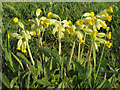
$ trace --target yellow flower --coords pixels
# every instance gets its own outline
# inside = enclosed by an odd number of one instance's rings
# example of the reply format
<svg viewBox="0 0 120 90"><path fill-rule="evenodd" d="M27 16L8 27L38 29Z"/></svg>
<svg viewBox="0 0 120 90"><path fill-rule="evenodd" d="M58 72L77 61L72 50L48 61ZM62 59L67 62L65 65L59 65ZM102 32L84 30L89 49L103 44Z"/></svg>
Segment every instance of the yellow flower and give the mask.
<svg viewBox="0 0 120 90"><path fill-rule="evenodd" d="M96 35L97 37L98 31L93 31L92 34L95 39Z"/></svg>
<svg viewBox="0 0 120 90"><path fill-rule="evenodd" d="M107 35L106 33L106 37L109 39L111 39L111 33L110 31Z"/></svg>
<svg viewBox="0 0 120 90"><path fill-rule="evenodd" d="M110 28L111 27L106 27L106 31L108 31Z"/></svg>
<svg viewBox="0 0 120 90"><path fill-rule="evenodd" d="M94 17L94 12L90 12L90 17L94 18L92 17Z"/></svg>
<svg viewBox="0 0 120 90"><path fill-rule="evenodd" d="M71 26L68 30L69 35L70 34L74 34L75 33L75 29L72 27Z"/></svg>
<svg viewBox="0 0 120 90"><path fill-rule="evenodd" d="M109 41L107 41L106 45L109 49L112 45L113 44L109 42Z"/></svg>
<svg viewBox="0 0 120 90"><path fill-rule="evenodd" d="M40 21L41 25L44 25L44 21L42 20Z"/></svg>
<svg viewBox="0 0 120 90"><path fill-rule="evenodd" d="M20 50L24 53L26 53L27 52L25 48L24 50Z"/></svg>
<svg viewBox="0 0 120 90"><path fill-rule="evenodd" d="M15 48L18 50L21 50L20 47Z"/></svg>
<svg viewBox="0 0 120 90"><path fill-rule="evenodd" d="M50 23L44 22L44 27L48 28L48 27Z"/></svg>
<svg viewBox="0 0 120 90"><path fill-rule="evenodd" d="M111 13L113 13L113 9L111 5L107 11Z"/></svg>
<svg viewBox="0 0 120 90"><path fill-rule="evenodd" d="M39 9L36 9L36 13L38 11L40 14L42 12L41 9L37 8Z"/></svg>
<svg viewBox="0 0 120 90"><path fill-rule="evenodd" d="M54 34L56 33L52 32L53 35L56 35Z"/></svg>
<svg viewBox="0 0 120 90"><path fill-rule="evenodd" d="M10 34L9 34L7 35L6 35L9 40L10 38Z"/></svg>
<svg viewBox="0 0 120 90"><path fill-rule="evenodd" d="M93 17L92 19L91 19L87 22L91 25L94 25L95 21Z"/></svg>
<svg viewBox="0 0 120 90"><path fill-rule="evenodd" d="M112 19L112 15L111 15L107 17L107 21L108 19L109 23Z"/></svg>
<svg viewBox="0 0 120 90"><path fill-rule="evenodd" d="M56 32L60 31L58 30L57 28Z"/></svg>
<svg viewBox="0 0 120 90"><path fill-rule="evenodd" d="M80 40L79 42L80 44L84 43L84 40Z"/></svg>
<svg viewBox="0 0 120 90"><path fill-rule="evenodd" d="M50 18L52 14L52 12L49 12L47 15L48 18Z"/></svg>
<svg viewBox="0 0 120 90"><path fill-rule="evenodd" d="M72 23L69 19L68 21L70 26L72 26Z"/></svg>
<svg viewBox="0 0 120 90"><path fill-rule="evenodd" d="M110 15L107 13L105 13L105 16L108 17Z"/></svg>
<svg viewBox="0 0 120 90"><path fill-rule="evenodd" d="M31 22L30 23L31 19L28 19L28 21L29 25L33 24Z"/></svg>
<svg viewBox="0 0 120 90"><path fill-rule="evenodd" d="M77 22L78 25L82 25L83 23L83 22L80 18Z"/></svg>
<svg viewBox="0 0 120 90"><path fill-rule="evenodd" d="M18 18L16 16L13 20L14 23L18 23Z"/></svg>
<svg viewBox="0 0 120 90"><path fill-rule="evenodd" d="M36 33L35 30L33 36L36 36Z"/></svg>

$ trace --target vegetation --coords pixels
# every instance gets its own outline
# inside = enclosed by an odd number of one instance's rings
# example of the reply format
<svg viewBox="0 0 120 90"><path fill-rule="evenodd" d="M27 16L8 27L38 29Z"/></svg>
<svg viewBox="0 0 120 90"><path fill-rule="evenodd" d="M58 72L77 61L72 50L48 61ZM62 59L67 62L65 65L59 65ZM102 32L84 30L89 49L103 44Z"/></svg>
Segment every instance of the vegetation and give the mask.
<svg viewBox="0 0 120 90"><path fill-rule="evenodd" d="M109 88L120 88L120 43L120 34L119 27L120 23L119 12L119 3L97 2L98 3L92 2L36 2L38 3L24 2L19 3L15 2L7 3L3 2L2 5L2 44L1 42L2 50L2 73L0 73L2 76L2 88L33 88L48 89L53 88L51 89L64 88L91 88L95 89L100 88L98 89Z"/></svg>

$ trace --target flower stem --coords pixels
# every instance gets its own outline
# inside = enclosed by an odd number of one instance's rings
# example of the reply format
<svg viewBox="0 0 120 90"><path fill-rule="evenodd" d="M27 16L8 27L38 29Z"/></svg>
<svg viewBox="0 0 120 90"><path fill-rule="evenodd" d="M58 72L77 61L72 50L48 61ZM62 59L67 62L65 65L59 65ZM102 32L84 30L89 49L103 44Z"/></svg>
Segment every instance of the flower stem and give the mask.
<svg viewBox="0 0 120 90"><path fill-rule="evenodd" d="M30 49L28 42L27 43L27 47L29 54L32 64L35 65L32 55Z"/></svg>
<svg viewBox="0 0 120 90"><path fill-rule="evenodd" d="M73 45L71 55L69 61L69 66L70 66L73 54L74 52L75 42L74 40Z"/></svg>
<svg viewBox="0 0 120 90"><path fill-rule="evenodd" d="M81 59L83 54L85 44L84 42L83 45L81 53ZM86 34L85 32L84 41L85 43Z"/></svg>
<svg viewBox="0 0 120 90"><path fill-rule="evenodd" d="M91 61L91 56L93 45L93 44L91 40L91 46L89 58L88 63L88 68L89 70L90 59Z"/></svg>
<svg viewBox="0 0 120 90"><path fill-rule="evenodd" d="M81 44L79 42L78 54L78 59L80 62L80 48Z"/></svg>

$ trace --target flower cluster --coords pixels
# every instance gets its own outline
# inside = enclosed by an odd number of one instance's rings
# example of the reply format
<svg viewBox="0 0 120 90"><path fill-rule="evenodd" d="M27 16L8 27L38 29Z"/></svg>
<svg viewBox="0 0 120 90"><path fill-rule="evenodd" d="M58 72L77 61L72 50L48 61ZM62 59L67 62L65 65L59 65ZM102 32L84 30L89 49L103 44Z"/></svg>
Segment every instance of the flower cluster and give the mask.
<svg viewBox="0 0 120 90"><path fill-rule="evenodd" d="M71 20L65 20L61 21L60 17L57 15L51 12L50 11L47 15L47 17L42 16L40 17L41 12L42 14L42 10L38 8L37 10L36 8L36 18L34 19L29 19L28 22L31 28L31 30L26 30L24 29L24 25L19 21L17 17L16 16L13 20L14 23L18 23L18 24L22 29L23 30L19 33L12 33L12 36L18 38L19 40L17 44L17 49L20 50L25 53L27 52L26 50L26 46L28 42L29 39L31 39L31 36L41 36L41 32L45 30L46 27L47 29L50 25L53 26L52 33L54 35L58 35L58 39L60 42L61 38L65 38L64 37L71 39L72 40L76 40L81 44L86 42L83 39L84 35L90 35L92 40L92 38L94 39L94 43L96 50L98 50L98 46L100 46L100 43L104 44L104 42L109 49L112 45L113 44L109 42L111 41L107 41L103 38L108 37L106 38L111 39L111 32L109 32L110 28L106 23L106 20L110 22L112 19L112 15L109 15L109 13L113 13L113 8L111 7L108 8L110 9L106 9L97 14L97 15L93 12L83 14L83 16L75 22L75 26ZM108 32L107 34L99 31L102 27L104 29Z"/></svg>

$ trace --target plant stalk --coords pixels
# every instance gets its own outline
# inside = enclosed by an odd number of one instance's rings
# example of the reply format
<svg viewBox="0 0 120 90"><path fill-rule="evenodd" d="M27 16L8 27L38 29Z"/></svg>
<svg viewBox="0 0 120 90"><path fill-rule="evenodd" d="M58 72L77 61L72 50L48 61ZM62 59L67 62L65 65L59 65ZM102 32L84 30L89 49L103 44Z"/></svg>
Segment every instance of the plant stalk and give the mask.
<svg viewBox="0 0 120 90"><path fill-rule="evenodd" d="M81 59L83 54L85 44L84 42L83 45L81 53ZM85 43L86 34L85 32L84 41Z"/></svg>
<svg viewBox="0 0 120 90"><path fill-rule="evenodd" d="M74 51L75 46L75 42L74 40L73 45L71 55L69 61L69 66L70 66L72 58Z"/></svg>
<svg viewBox="0 0 120 90"><path fill-rule="evenodd" d="M81 43L79 43L78 54L78 59L80 62L80 49Z"/></svg>
<svg viewBox="0 0 120 90"><path fill-rule="evenodd" d="M29 54L32 64L35 65L32 55L30 49L28 42L27 43L27 47Z"/></svg>

